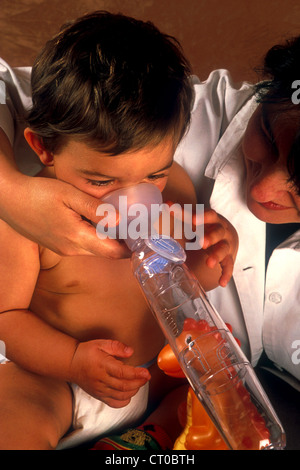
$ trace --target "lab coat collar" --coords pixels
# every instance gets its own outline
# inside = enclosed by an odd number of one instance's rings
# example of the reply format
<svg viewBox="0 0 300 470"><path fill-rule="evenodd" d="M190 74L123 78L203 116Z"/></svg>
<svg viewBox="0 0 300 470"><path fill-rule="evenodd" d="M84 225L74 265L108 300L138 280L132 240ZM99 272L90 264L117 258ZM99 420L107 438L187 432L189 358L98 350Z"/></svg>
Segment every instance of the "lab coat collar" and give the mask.
<svg viewBox="0 0 300 470"><path fill-rule="evenodd" d="M256 99L254 95L241 109L235 116L223 135L215 149L213 154L206 168L205 175L209 178L216 179L218 174L226 164L231 157L235 150L240 144L241 140L246 128L248 122L251 116L257 107Z"/></svg>
<svg viewBox="0 0 300 470"><path fill-rule="evenodd" d="M248 121L256 106L253 98L236 116L220 141L206 170L206 176L215 179L214 188L210 199L211 207L228 219L236 229L239 235L240 245L234 268L233 277L238 293L248 333L251 351L252 361L256 363L262 351L262 340L261 335L263 320L265 265L265 223L256 218L248 209L245 199L245 168L241 145L241 141ZM249 252L254 254L249 257Z"/></svg>

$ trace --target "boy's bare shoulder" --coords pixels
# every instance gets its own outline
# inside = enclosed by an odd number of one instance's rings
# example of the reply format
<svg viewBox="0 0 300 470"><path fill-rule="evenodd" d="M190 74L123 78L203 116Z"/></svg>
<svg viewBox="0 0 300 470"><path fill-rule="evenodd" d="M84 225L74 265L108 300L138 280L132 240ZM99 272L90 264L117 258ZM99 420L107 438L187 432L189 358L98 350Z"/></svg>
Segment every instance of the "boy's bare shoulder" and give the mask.
<svg viewBox="0 0 300 470"><path fill-rule="evenodd" d="M176 162L174 162L171 169L166 187L163 192L164 201L170 201L174 203L187 204L196 204L196 195L194 187L192 182L190 178L184 169Z"/></svg>

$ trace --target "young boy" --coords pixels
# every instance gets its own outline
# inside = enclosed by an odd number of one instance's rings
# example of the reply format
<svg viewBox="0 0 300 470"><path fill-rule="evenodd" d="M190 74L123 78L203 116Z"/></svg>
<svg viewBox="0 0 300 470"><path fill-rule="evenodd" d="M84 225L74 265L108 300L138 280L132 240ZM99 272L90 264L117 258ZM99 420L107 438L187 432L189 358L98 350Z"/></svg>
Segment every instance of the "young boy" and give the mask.
<svg viewBox="0 0 300 470"><path fill-rule="evenodd" d="M0 290L0 338L5 344L8 362L0 367L0 409L0 449L55 449L63 436L72 431L72 444L141 421L149 401L159 402L173 386L158 370L155 359L164 344L164 337L150 312L133 276L129 258L116 260L86 256L62 256L23 237L1 221L0 228ZM98 12L82 18L66 27L48 43L38 58L32 72L33 103L24 137L45 166L40 176L61 180L99 199L110 191L142 182L154 183L162 192L165 200L184 203L195 202L194 191L187 176L178 165L173 164L173 154L188 124L192 97L188 65L175 41L152 26L123 16ZM226 279L237 249L236 233L229 223L210 212L207 219L211 224L206 246L213 245L210 260L215 267L209 268L206 262L207 255L200 250L192 253L191 265L205 289L218 286L222 263Z"/></svg>

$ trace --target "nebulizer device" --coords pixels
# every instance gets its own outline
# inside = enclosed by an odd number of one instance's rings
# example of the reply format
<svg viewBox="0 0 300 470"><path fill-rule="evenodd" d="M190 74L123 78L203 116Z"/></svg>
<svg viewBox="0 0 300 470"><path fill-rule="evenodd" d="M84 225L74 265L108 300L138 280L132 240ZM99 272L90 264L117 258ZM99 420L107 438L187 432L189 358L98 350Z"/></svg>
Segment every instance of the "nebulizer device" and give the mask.
<svg viewBox="0 0 300 470"><path fill-rule="evenodd" d="M120 221L125 220L128 228L142 208L147 208L148 220L139 221L139 226L144 225L144 232L123 234L126 244L132 252L131 260L133 272L149 306L174 353L191 387L215 425L229 449L236 450L250 449L255 450L285 449L285 434L281 424L251 365L226 325L208 299L206 294L193 274L186 265L186 253L179 243L172 238L153 234L153 220L150 221L153 205L160 205L162 201L161 193L154 184L141 183L137 185L111 192L102 199L105 206L111 205L119 211ZM102 229L100 237L104 238L104 233Z"/></svg>

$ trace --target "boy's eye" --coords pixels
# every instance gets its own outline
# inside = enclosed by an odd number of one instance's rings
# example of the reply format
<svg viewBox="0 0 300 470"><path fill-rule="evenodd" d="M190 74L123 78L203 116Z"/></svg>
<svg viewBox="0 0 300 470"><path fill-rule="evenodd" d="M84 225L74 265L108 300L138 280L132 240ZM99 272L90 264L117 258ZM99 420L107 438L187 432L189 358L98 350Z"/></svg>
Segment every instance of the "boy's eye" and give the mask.
<svg viewBox="0 0 300 470"><path fill-rule="evenodd" d="M153 181L154 180L161 178L163 178L167 176L166 174L153 174L155 175L150 175L149 174L148 179Z"/></svg>
<svg viewBox="0 0 300 470"><path fill-rule="evenodd" d="M101 187L102 186L106 186L113 183L113 180L92 180L88 179L87 182L87 183L92 185L95 186Z"/></svg>
<svg viewBox="0 0 300 470"><path fill-rule="evenodd" d="M114 180L97 180L87 179L87 183L93 186L101 187L106 186L107 186L114 183ZM154 181L158 179L166 177L167 175L163 173L164 174L159 174L149 175L147 178L152 181Z"/></svg>

